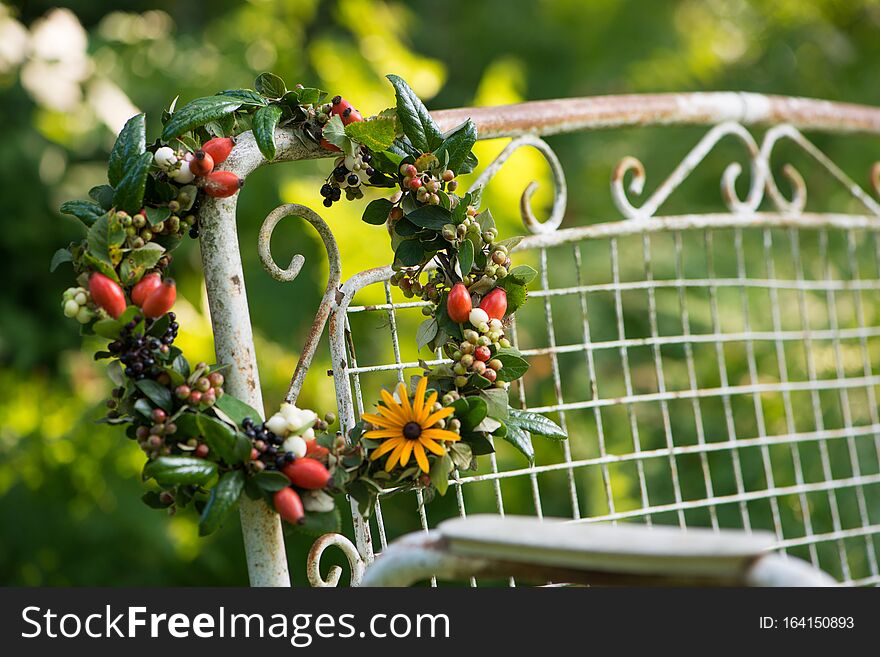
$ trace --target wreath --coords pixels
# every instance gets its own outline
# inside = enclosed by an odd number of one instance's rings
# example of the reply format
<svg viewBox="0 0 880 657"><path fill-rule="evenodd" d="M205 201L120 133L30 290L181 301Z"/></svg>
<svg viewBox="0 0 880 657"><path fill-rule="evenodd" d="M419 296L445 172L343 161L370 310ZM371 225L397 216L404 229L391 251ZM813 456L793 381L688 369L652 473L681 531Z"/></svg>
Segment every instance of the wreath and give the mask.
<svg viewBox="0 0 880 657"><path fill-rule="evenodd" d="M292 525L315 529L339 525L334 495L344 493L357 500L361 513L369 516L380 493L414 488L444 494L454 471L476 469L476 456L493 452L495 439L505 440L532 461L531 435L565 440L564 431L546 416L510 407L507 388L530 367L504 333L514 312L526 301L527 286L537 273L530 266L512 266L511 253L520 238L500 240L490 211L480 209L480 188L459 194L457 177L477 167L472 149L478 134L471 119L444 134L403 79L390 74L397 106L366 119L345 98L300 85L289 91L280 77L266 72L257 77L254 88L229 90L163 111L161 139L147 145L144 113L131 118L120 132L108 159L108 183L89 190L90 199L65 202L60 210L79 219L87 229L85 239L55 253L51 269L69 261L78 283L62 294L62 313L80 323L82 334L104 338L108 343L94 358L109 361L108 374L115 385L102 422L122 427L147 455L142 477L155 483L142 498L148 505L173 512L191 505L200 513L199 528L203 536L217 529L242 495L263 500ZM331 430L337 418L285 403L264 422L249 405L224 392L224 365L191 364L174 342L178 331L175 282L167 276L174 250L186 236L199 238L198 208L204 196L227 197L237 193L245 181L222 167L240 133L250 130L267 161L276 156L275 129L280 126L339 155L320 191L326 207L342 199L362 199L364 187L388 188L390 196L368 202L362 216L366 223L387 226L394 254L392 283L408 298L420 297L426 317L416 332L417 347L443 353L447 359L434 367L420 360L424 373L392 391L383 390L373 413L365 413L347 435Z"/></svg>

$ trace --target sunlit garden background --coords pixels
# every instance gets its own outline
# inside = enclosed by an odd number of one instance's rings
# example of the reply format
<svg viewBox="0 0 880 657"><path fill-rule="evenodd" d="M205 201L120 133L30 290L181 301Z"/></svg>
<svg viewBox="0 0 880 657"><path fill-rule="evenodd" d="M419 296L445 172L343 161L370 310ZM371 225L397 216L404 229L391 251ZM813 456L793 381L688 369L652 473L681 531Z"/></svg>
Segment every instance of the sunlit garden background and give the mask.
<svg viewBox="0 0 880 657"><path fill-rule="evenodd" d="M636 92L739 90L808 96L871 104L880 103L874 63L880 55L880 1L757 1L585 2L581 0L404 2L367 0L218 0L209 4L133 0L120 12L107 3L82 0L58 6L43 0L0 5L0 197L3 201L0 270L0 585L241 585L247 581L240 530L233 522L208 539L199 539L194 515L186 513L170 518L140 503L142 453L118 431L94 423L111 386L76 328L60 311L60 293L70 284L68 271L48 272L52 252L81 236L79 223L58 213L60 203L104 182L105 162L116 133L131 114L147 111L149 139L156 137L159 114L178 93L184 101L222 89L250 85L255 74L265 70L351 98L365 116L393 105L393 92L383 76L390 71L403 76L432 109L561 97ZM281 202L299 202L321 210L339 238L345 277L391 260L386 233L359 220L362 204L342 202L323 212L319 190L328 161L267 167L250 177L239 204L239 228L266 405L273 407L281 400L326 281L327 266L317 235L293 221L278 230L272 247L278 262L286 265L293 252L306 255L304 274L287 286L266 276L257 258L256 235L263 216ZM609 173L622 156L634 153L646 162L649 189L678 163L701 133L698 129L618 131L548 139L564 163L570 191L565 227L620 218L608 191ZM189 240L175 255L174 270L179 287L180 345L193 361L214 359L197 243ZM529 180L541 183L533 207L545 214L551 197L549 172L540 154L520 151L483 196L504 234L522 233L518 198ZM669 204L667 211L722 209L717 183L725 164L743 152L722 147ZM816 142L861 183L876 156L876 145L863 139L818 138ZM305 407L336 410L326 345L320 350L300 400ZM568 515L565 482L560 477L543 487L544 514ZM554 399L549 365L536 362L529 392L536 399ZM849 207L845 193L819 178L810 186L822 199L820 209ZM302 584L308 538L292 536L288 542L294 579ZM393 536L418 527L417 515L391 510L384 519ZM505 504L528 513L531 494L525 485L505 491ZM483 142L475 150L484 164L501 150L503 142ZM587 489L582 511L605 510L597 480L594 500ZM616 497L638 499L638 488L621 475ZM390 359L390 342L370 346L372 363ZM501 465L525 465L506 445L499 450ZM414 335L419 314L401 316L403 335ZM455 512L452 497L433 502L444 516ZM379 286L359 299L381 303L385 295ZM845 245L834 244L832 256L845 260ZM492 509L490 490L475 508ZM747 254L759 254L760 246L747 244Z"/></svg>

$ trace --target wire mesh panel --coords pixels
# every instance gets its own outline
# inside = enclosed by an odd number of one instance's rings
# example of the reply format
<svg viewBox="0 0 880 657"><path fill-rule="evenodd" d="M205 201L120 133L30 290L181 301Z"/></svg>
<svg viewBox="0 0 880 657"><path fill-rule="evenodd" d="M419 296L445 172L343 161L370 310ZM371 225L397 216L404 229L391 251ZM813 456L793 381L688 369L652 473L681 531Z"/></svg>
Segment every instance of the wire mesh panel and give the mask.
<svg viewBox="0 0 880 657"><path fill-rule="evenodd" d="M509 335L532 364L528 374L511 388L511 403L552 417L569 432L567 443L535 442L536 459L532 467L507 443L496 444L496 454L480 457L478 473L460 473L445 497L426 503L418 492L383 495L371 524L380 550L400 534L475 511L565 517L581 522L633 522L773 531L782 552L801 557L849 584L880 584L880 423L877 406L880 346L880 238L874 230L823 226L807 228L778 227L767 225L618 232L583 240L565 231L516 256L539 270L529 301L518 313ZM421 371L414 342L398 334L414 335L424 303L405 300L383 280L385 305L358 305L358 294L348 309L347 371L358 415L378 398L378 391Z"/></svg>

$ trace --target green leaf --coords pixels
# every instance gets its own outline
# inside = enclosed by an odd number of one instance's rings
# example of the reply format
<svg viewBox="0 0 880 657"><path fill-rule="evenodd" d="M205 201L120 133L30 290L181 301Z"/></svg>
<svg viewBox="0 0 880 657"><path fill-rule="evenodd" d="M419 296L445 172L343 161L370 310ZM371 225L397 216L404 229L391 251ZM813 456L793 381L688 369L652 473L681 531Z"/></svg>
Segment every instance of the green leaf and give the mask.
<svg viewBox="0 0 880 657"><path fill-rule="evenodd" d="M367 223L373 225L381 225L385 223L392 208L393 204L387 199L382 198L371 201L365 208L362 216L362 220Z"/></svg>
<svg viewBox="0 0 880 657"><path fill-rule="evenodd" d="M82 256L83 263L88 269L92 269L103 274L112 280L119 282L119 278L113 265L106 262L95 257L86 251Z"/></svg>
<svg viewBox="0 0 880 657"><path fill-rule="evenodd" d="M231 465L244 462L250 455L250 441L225 423L201 413L195 412L188 412L179 416L177 420L178 430L189 436L202 436L212 455Z"/></svg>
<svg viewBox="0 0 880 657"><path fill-rule="evenodd" d="M448 483L449 473L453 467L452 459L447 451L441 458L436 458L431 465L429 474L432 484L440 495L445 495L448 488Z"/></svg>
<svg viewBox="0 0 880 657"><path fill-rule="evenodd" d="M120 268L120 276L121 282L125 285L131 285L139 281L143 276L147 270L153 268L165 252L165 249L160 245L151 241L143 247L129 251L123 258Z"/></svg>
<svg viewBox="0 0 880 657"><path fill-rule="evenodd" d="M497 242L497 246L505 246L509 251L513 251L514 248L523 240L524 236L514 236Z"/></svg>
<svg viewBox="0 0 880 657"><path fill-rule="evenodd" d="M497 283L498 287L505 289L507 296L507 307L505 315L508 316L514 313L525 303L527 296L527 290L525 286L516 283L508 277L506 277Z"/></svg>
<svg viewBox="0 0 880 657"><path fill-rule="evenodd" d="M145 152L133 159L129 164L124 175L116 187L114 195L114 204L117 209L133 214L137 212L142 208L147 179L153 158L151 153Z"/></svg>
<svg viewBox="0 0 880 657"><path fill-rule="evenodd" d="M255 81L255 88L257 92L269 98L279 99L287 92L286 86L282 78L274 74L267 72L259 74Z"/></svg>
<svg viewBox="0 0 880 657"><path fill-rule="evenodd" d="M458 260L460 272L463 277L468 275L473 265L474 259L474 246L472 241L466 239L462 241L461 245L458 252Z"/></svg>
<svg viewBox="0 0 880 657"><path fill-rule="evenodd" d="M95 334L102 337L113 340L119 337L120 332L122 325L118 320L112 319L103 319L96 322L95 323L92 328Z"/></svg>
<svg viewBox="0 0 880 657"><path fill-rule="evenodd" d="M125 233L118 219L110 213L106 213L95 222L88 231L87 240L88 251L91 256L107 265L112 269L115 264L112 257L112 251L125 241ZM117 278L114 270L113 279Z"/></svg>
<svg viewBox="0 0 880 657"><path fill-rule="evenodd" d="M147 220L152 227L163 222L171 216L171 210L167 207L145 207L145 213Z"/></svg>
<svg viewBox="0 0 880 657"><path fill-rule="evenodd" d="M333 115L325 125L322 131L322 135L327 141L341 149L344 153L353 155L358 148L351 139L345 134L345 128L339 115Z"/></svg>
<svg viewBox="0 0 880 657"><path fill-rule="evenodd" d="M259 412L249 405L230 394L226 393L215 402L215 407L218 408L234 421L237 425L241 426L244 418L249 417L256 423L260 423L262 419Z"/></svg>
<svg viewBox="0 0 880 657"><path fill-rule="evenodd" d="M238 501L245 483L245 476L242 470L234 470L226 473L220 478L216 486L211 490L211 494L199 520L199 535L204 536L210 534L219 528L223 520L234 507Z"/></svg>
<svg viewBox="0 0 880 657"><path fill-rule="evenodd" d="M471 151L477 139L477 129L472 120L468 120L445 135L442 143L433 153L442 160L445 154L449 157L446 167L457 174Z"/></svg>
<svg viewBox="0 0 880 657"><path fill-rule="evenodd" d="M141 113L129 119L119 133L109 157L108 166L108 180L111 186L116 187L123 179L130 166L134 164L138 156L144 153L146 144L145 114Z"/></svg>
<svg viewBox="0 0 880 657"><path fill-rule="evenodd" d="M263 470L254 476L254 481L260 489L268 493L273 493L283 489L289 486L291 482L283 473L276 471Z"/></svg>
<svg viewBox="0 0 880 657"><path fill-rule="evenodd" d="M344 129L347 136L351 139L365 146L371 151L380 152L387 150L393 143L396 136L401 130L401 126L396 114L389 116L381 116L373 117L364 121L349 123Z"/></svg>
<svg viewBox="0 0 880 657"><path fill-rule="evenodd" d="M524 431L517 426L508 422L506 435L500 436L512 445L524 455L525 455L531 465L534 461L534 449L529 434Z"/></svg>
<svg viewBox="0 0 880 657"><path fill-rule="evenodd" d="M507 276L502 281L509 279L511 283L523 286L531 282L537 275L537 271L533 268L527 265L518 265L510 270Z"/></svg>
<svg viewBox="0 0 880 657"><path fill-rule="evenodd" d="M260 108L256 111L253 117L252 126L254 137L261 152L266 159L270 161L274 159L276 154L275 129L282 115L282 107L276 104L272 104Z"/></svg>
<svg viewBox="0 0 880 657"><path fill-rule="evenodd" d="M441 145L443 138L441 131L422 102L415 93L403 79L395 75L387 75L395 90L397 114L404 133L415 148L421 152L427 152L435 150Z"/></svg>
<svg viewBox="0 0 880 657"><path fill-rule="evenodd" d="M480 391L480 397L486 401L488 409L487 413L489 417L495 418L502 421L508 417L509 409L509 395L508 390L501 388L491 388Z"/></svg>
<svg viewBox="0 0 880 657"><path fill-rule="evenodd" d="M418 239L409 239L401 242L395 251L395 258L402 265L406 267L416 266L420 264L425 255L425 251Z"/></svg>
<svg viewBox="0 0 880 657"><path fill-rule="evenodd" d="M495 229L496 225L493 217L489 209L487 209L477 215L475 218L482 232L484 232L490 229Z"/></svg>
<svg viewBox="0 0 880 657"><path fill-rule="evenodd" d="M291 527L294 531L316 537L329 533L337 533L341 531L341 515L337 507L331 511L325 512L307 512L304 517L302 522Z"/></svg>
<svg viewBox="0 0 880 657"><path fill-rule="evenodd" d="M514 350L507 350L501 349L493 356L502 362L502 367L498 372L498 378L504 381L512 381L522 377L529 368L529 363Z"/></svg>
<svg viewBox="0 0 880 657"><path fill-rule="evenodd" d="M424 205L405 215L406 219L418 226L436 231L441 231L444 225L451 223L451 213L447 210L439 206L433 205Z"/></svg>
<svg viewBox="0 0 880 657"><path fill-rule="evenodd" d="M321 103L328 96L327 92L318 88L308 87L297 88L285 95L292 94L299 105L309 105Z"/></svg>
<svg viewBox="0 0 880 657"><path fill-rule="evenodd" d="M455 408L455 417L460 420L462 433L466 433L472 431L488 415L488 406L485 400L476 396L471 396L467 397L462 397L455 401L452 406Z"/></svg>
<svg viewBox="0 0 880 657"><path fill-rule="evenodd" d="M153 478L161 485L208 485L217 475L217 464L209 460L192 457L175 457L167 456L158 458L147 463L143 471L144 478Z"/></svg>
<svg viewBox="0 0 880 657"><path fill-rule="evenodd" d="M142 379L135 382L136 387L155 404L167 412L170 412L172 407L172 398L171 391L166 387L151 379Z"/></svg>
<svg viewBox="0 0 880 657"><path fill-rule="evenodd" d="M406 219L404 217L393 224L393 229L395 234L401 237L411 237L419 233L422 229Z"/></svg>
<svg viewBox="0 0 880 657"><path fill-rule="evenodd" d="M57 268L57 267L66 262L72 262L73 258L69 249L65 248L61 248L54 253L50 264L50 272L54 272Z"/></svg>
<svg viewBox="0 0 880 657"><path fill-rule="evenodd" d="M104 210L110 210L113 205L114 188L109 185L99 185L91 188L88 193L89 197L99 204Z"/></svg>
<svg viewBox="0 0 880 657"><path fill-rule="evenodd" d="M439 326L436 319L432 318L428 318L421 323L417 331L416 337L417 347L420 350L432 341L437 334Z"/></svg>
<svg viewBox="0 0 880 657"><path fill-rule="evenodd" d="M534 435L539 435L548 438L558 440L563 440L567 439L567 435L563 429L553 421L541 414L529 411L510 408L509 413L508 428L512 425L529 432Z"/></svg>
<svg viewBox="0 0 880 657"><path fill-rule="evenodd" d="M105 209L100 205L90 201L77 200L64 202L59 209L62 213L74 216L82 222L85 226L90 227L105 213Z"/></svg>
<svg viewBox="0 0 880 657"><path fill-rule="evenodd" d="M483 433L471 433L466 438L466 443L470 448L473 456L477 456L494 453L495 451L493 444ZM461 443L455 443L456 445Z"/></svg>
<svg viewBox="0 0 880 657"><path fill-rule="evenodd" d="M236 110L244 103L241 99L228 96L213 96L195 99L174 113L164 127L161 139L167 141L197 127L202 126L211 121L215 121Z"/></svg>
<svg viewBox="0 0 880 657"><path fill-rule="evenodd" d="M264 97L253 90L249 89L232 89L219 92L217 95L236 99L242 101L242 104L252 106L259 106L266 105L267 101Z"/></svg>

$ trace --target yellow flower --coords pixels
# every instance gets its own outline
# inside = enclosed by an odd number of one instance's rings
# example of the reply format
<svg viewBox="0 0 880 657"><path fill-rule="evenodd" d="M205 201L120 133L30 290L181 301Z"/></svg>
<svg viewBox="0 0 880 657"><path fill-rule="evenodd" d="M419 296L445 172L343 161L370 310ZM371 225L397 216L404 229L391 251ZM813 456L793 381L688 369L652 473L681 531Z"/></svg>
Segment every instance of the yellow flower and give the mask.
<svg viewBox="0 0 880 657"><path fill-rule="evenodd" d="M398 385L398 395L401 401L398 403L390 393L383 389L381 393L384 405L376 405L379 415L366 413L361 416L364 420L382 428L368 431L363 436L368 439L385 440L370 456L370 460L375 460L391 452L384 469L390 472L398 463L403 467L407 465L412 454L420 469L427 473L430 468L425 449L441 457L446 451L442 441L457 441L461 439L457 433L436 427L436 423L454 413L453 407L445 407L435 412L431 412L437 398L437 392L433 392L425 399L428 380L424 376L418 381L415 394L411 403L403 383Z"/></svg>

